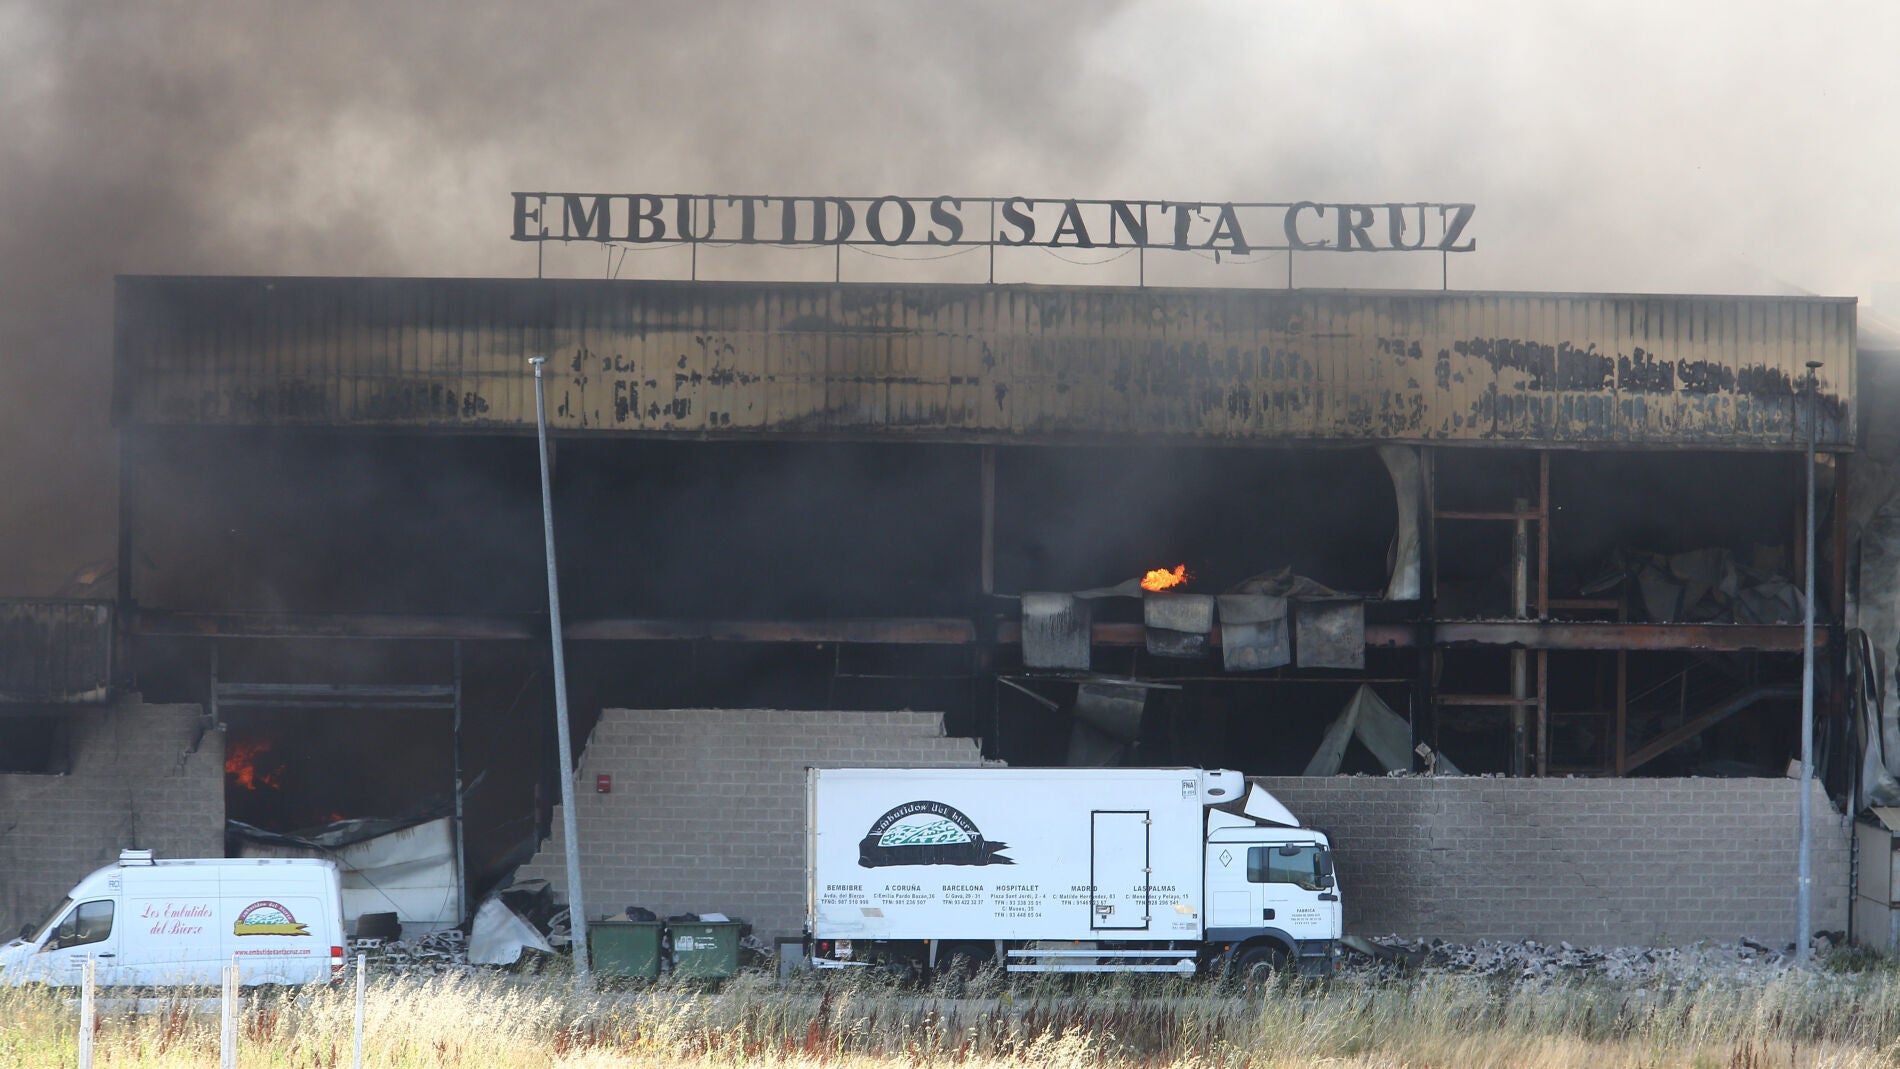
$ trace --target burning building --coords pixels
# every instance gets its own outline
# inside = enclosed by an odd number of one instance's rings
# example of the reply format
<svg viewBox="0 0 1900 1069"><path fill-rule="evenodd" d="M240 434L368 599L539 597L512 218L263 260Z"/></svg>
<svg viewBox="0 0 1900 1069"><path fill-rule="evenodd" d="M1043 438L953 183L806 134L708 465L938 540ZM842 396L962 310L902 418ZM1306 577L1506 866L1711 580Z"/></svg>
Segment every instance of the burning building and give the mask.
<svg viewBox="0 0 1900 1069"><path fill-rule="evenodd" d="M607 709L932 710L987 757L1017 763L1199 764L1260 774L1458 770L1519 776L1779 776L1798 749L1806 447L1819 450L1817 603L1825 773L1837 796L1851 790L1849 465L1857 436L1855 312L1851 300L1796 298L517 280L124 277L118 285L116 358L122 489L118 589L101 611L112 665L83 682L201 708L226 735L227 816L278 833L346 818L453 818L478 890L535 851L554 789L531 356L547 355L556 528L577 735Z"/></svg>

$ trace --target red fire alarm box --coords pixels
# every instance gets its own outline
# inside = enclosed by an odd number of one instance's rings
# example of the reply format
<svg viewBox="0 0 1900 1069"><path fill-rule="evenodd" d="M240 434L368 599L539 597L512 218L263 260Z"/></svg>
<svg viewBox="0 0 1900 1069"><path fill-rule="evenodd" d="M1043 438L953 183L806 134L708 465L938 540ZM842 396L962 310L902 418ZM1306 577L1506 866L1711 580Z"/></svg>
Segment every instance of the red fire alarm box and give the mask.
<svg viewBox="0 0 1900 1069"><path fill-rule="evenodd" d="M597 775L596 780L596 792L604 794L611 793L612 785L612 779L610 774L602 773Z"/></svg>

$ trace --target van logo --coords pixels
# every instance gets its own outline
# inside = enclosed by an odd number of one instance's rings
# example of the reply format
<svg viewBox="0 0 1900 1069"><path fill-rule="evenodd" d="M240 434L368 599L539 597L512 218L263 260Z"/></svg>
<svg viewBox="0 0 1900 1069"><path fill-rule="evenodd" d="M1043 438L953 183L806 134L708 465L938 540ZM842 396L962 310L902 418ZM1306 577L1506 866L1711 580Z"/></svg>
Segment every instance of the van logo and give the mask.
<svg viewBox="0 0 1900 1069"><path fill-rule="evenodd" d="M948 865L971 866L1014 864L1014 860L1001 854L1007 843L987 841L972 821L955 807L936 801L916 800L895 807L880 816L860 843L859 866L870 868L906 865Z"/></svg>
<svg viewBox="0 0 1900 1069"><path fill-rule="evenodd" d="M310 936L307 924L297 922L288 908L276 902L266 900L253 903L239 912L234 927L234 934L238 936L257 935Z"/></svg>

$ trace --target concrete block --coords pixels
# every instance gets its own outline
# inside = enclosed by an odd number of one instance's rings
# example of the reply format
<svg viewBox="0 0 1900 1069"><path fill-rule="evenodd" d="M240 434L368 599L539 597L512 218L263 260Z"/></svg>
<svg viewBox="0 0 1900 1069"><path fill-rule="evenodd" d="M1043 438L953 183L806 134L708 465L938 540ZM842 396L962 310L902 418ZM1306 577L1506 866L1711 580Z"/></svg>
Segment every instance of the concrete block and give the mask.
<svg viewBox="0 0 1900 1069"><path fill-rule="evenodd" d="M1790 791L1777 780L1517 780L1333 777L1268 779L1261 782L1306 821L1334 832L1350 930L1373 935L1388 931L1458 940L1539 938L1591 942L1757 938L1780 940L1793 904L1793 862L1764 859L1758 843L1786 840L1792 831ZM1847 834L1834 819L1818 820L1815 858L1817 927L1843 927L1846 915ZM1688 907L1673 896L1682 891L1693 895Z"/></svg>
<svg viewBox="0 0 1900 1069"><path fill-rule="evenodd" d="M606 710L593 737L642 755L639 776L629 773L611 796L582 793L583 870L592 903L641 904L663 914L718 908L751 921L762 937L797 934L803 923L804 788L806 768L875 764L899 767L977 767L982 757L973 742L943 736L940 714L916 711L828 712L759 710ZM565 894L557 809L554 835L519 875L548 878ZM667 732L667 724L691 724L692 730Z"/></svg>

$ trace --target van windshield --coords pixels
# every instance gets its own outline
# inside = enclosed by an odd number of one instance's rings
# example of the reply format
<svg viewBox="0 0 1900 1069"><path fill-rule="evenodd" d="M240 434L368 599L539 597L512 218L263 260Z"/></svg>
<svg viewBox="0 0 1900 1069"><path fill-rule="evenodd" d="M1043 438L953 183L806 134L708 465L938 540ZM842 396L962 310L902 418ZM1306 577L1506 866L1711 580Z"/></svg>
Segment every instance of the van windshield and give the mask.
<svg viewBox="0 0 1900 1069"><path fill-rule="evenodd" d="M41 942L48 933L49 929L54 925L71 905L73 900L69 897L64 899L55 907L39 922L33 926L31 934L26 937L28 942L37 943Z"/></svg>

